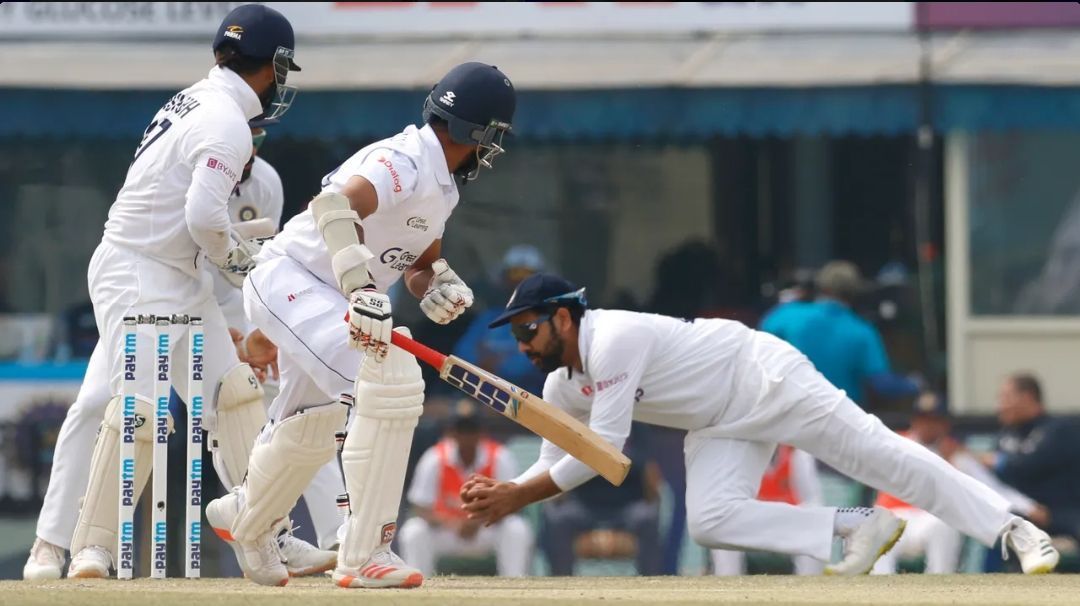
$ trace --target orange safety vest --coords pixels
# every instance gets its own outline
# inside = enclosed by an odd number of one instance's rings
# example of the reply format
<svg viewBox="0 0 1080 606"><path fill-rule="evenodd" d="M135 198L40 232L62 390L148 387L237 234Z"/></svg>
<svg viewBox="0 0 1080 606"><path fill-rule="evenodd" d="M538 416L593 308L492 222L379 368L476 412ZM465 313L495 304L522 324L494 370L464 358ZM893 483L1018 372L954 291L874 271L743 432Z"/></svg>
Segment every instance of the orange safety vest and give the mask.
<svg viewBox="0 0 1080 606"><path fill-rule="evenodd" d="M772 463L763 476L757 500L767 501L784 502L795 505L799 504L800 500L794 489L791 480L792 457L794 450L791 446L779 445Z"/></svg>
<svg viewBox="0 0 1080 606"><path fill-rule="evenodd" d="M465 518L467 514L461 509L460 490L466 479L464 470L457 467L451 459L450 454L454 445L449 439L443 439L434 446L439 457L440 467L439 491L434 506L434 511L438 516L457 518ZM490 439L481 439L478 445L478 451L486 452L487 460L485 465L475 472L488 477L494 477L494 471L497 457L504 447L500 444Z"/></svg>
<svg viewBox="0 0 1080 606"><path fill-rule="evenodd" d="M895 496L880 490L874 506L892 510L897 509L916 509L914 506L902 500ZM910 431L904 431L897 434L909 439Z"/></svg>

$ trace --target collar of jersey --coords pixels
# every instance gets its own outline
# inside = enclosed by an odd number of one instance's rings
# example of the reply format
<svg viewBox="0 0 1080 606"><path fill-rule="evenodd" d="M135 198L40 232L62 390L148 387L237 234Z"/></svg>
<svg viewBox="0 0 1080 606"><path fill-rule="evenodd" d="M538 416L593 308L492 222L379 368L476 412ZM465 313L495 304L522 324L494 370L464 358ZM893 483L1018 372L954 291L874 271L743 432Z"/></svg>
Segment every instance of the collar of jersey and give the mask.
<svg viewBox="0 0 1080 606"><path fill-rule="evenodd" d="M428 152L437 182L443 186L449 186L455 184L448 169L444 152L438 139L430 125L426 125L419 130L420 139Z"/></svg>
<svg viewBox="0 0 1080 606"><path fill-rule="evenodd" d="M589 375L588 364L588 354L593 332L591 310L585 310L579 325L579 353L584 374ZM572 367L568 367L568 378L572 376Z"/></svg>
<svg viewBox="0 0 1080 606"><path fill-rule="evenodd" d="M244 113L246 119L249 120L263 113L263 108L257 94L242 78L230 69L214 66L208 76L208 80L214 85L226 91L230 98L234 99Z"/></svg>

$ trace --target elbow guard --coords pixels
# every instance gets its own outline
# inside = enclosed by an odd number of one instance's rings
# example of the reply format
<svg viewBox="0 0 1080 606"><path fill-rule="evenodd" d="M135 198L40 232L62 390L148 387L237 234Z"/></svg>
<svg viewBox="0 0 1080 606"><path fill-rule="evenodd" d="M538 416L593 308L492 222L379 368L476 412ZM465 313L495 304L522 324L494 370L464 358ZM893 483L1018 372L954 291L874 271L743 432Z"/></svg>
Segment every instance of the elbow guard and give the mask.
<svg viewBox="0 0 1080 606"><path fill-rule="evenodd" d="M359 216L350 206L348 198L338 193L323 192L310 203L311 211L331 257L331 263L335 277L343 293L347 295L355 290L373 285L374 281L366 265L374 256L366 246L360 243L355 228L360 222Z"/></svg>

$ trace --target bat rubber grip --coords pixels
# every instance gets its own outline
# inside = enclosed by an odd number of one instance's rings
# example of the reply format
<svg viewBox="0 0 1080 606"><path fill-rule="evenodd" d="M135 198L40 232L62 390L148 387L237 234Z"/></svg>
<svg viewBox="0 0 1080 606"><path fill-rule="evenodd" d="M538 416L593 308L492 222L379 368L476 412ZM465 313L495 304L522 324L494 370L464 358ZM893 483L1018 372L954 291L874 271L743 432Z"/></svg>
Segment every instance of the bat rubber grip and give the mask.
<svg viewBox="0 0 1080 606"><path fill-rule="evenodd" d="M416 341L396 331L392 331L391 336L391 343L413 355L420 360L440 370L445 362L447 356Z"/></svg>

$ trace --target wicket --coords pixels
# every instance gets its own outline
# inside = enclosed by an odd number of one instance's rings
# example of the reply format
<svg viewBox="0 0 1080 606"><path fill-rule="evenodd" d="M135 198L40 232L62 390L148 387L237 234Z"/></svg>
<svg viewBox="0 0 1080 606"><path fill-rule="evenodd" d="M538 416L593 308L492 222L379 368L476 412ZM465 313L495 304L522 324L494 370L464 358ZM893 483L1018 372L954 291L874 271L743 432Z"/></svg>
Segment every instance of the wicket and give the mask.
<svg viewBox="0 0 1080 606"><path fill-rule="evenodd" d="M139 369L136 351L138 327L153 325L155 329L154 406L155 413L152 464L152 578L165 578L167 561L167 477L171 356L170 327L174 325L188 327L188 432L185 473L187 486L185 531L186 537L185 578L199 578L201 566L201 548L203 371L204 332L201 318L177 314L165 316L145 315L124 317L123 354L123 428L120 449L120 481L117 559L117 575L119 579L132 579L134 570L135 454L135 430L139 423L135 411L135 380Z"/></svg>

